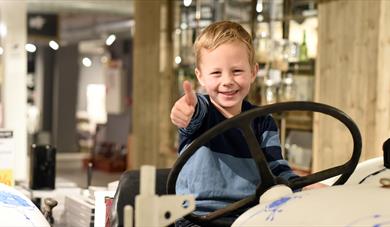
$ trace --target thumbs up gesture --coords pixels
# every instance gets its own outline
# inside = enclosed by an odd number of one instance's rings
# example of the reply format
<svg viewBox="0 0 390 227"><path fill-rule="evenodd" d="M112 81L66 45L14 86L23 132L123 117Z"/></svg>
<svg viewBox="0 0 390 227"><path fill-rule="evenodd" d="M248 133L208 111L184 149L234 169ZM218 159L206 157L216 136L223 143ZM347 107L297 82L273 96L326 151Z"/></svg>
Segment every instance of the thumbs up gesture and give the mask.
<svg viewBox="0 0 390 227"><path fill-rule="evenodd" d="M173 124L180 128L186 128L190 122L195 111L195 108L197 104L197 98L194 91L193 90L191 85L189 81L184 81L183 84L184 95L181 98L177 100L172 109L170 117Z"/></svg>

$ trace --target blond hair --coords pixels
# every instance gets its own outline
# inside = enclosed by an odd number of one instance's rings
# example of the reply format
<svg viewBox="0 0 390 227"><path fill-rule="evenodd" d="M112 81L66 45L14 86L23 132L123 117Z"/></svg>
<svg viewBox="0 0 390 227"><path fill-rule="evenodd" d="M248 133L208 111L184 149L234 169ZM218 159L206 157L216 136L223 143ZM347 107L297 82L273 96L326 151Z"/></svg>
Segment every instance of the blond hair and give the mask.
<svg viewBox="0 0 390 227"><path fill-rule="evenodd" d="M221 22L216 22L206 27L196 39L193 47L195 55L196 63L197 68L200 61L201 55L201 49L204 48L207 50L214 50L219 46L226 43L236 41L240 41L246 45L248 52L248 57L251 67L256 66L254 48L252 42L252 38L250 34L239 24L234 22L228 21L219 21Z"/></svg>

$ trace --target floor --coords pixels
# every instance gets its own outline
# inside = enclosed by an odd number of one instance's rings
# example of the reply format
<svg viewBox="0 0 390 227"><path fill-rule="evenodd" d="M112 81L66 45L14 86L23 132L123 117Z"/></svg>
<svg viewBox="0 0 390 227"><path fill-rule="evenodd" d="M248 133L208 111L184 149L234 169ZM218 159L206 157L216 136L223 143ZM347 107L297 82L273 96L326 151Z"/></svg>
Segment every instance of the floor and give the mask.
<svg viewBox="0 0 390 227"><path fill-rule="evenodd" d="M81 168L76 168L74 169L65 169L58 170L58 168L56 173L57 177L59 177L75 183L80 187L83 188L87 188L87 184L88 180L87 175L87 169ZM119 180L121 173L111 173L98 170L93 170L92 172L91 185L94 186L107 186L108 183L113 182Z"/></svg>
<svg viewBox="0 0 390 227"><path fill-rule="evenodd" d="M31 190L26 182L19 182L18 189L25 195L30 198L40 207L42 207L44 203L42 198L52 198L58 202L57 206L53 210L53 217L55 222L54 227L64 227L73 226L72 224L76 223L76 226L94 226L90 224L83 225L80 217L86 218L87 222L90 222L91 216L95 222L104 223L105 216L100 216L99 221L92 216L90 212L99 212L95 205L91 201L91 195L86 195L96 190L108 190L101 187L107 187L108 184L119 180L123 172L110 172L98 170L91 170L91 186L97 186L92 190L79 190L82 189L87 189L88 181L88 168L84 167L83 160L86 160L87 155L78 153L79 154L73 153L71 154L57 154L55 163L56 167L55 186L55 190L39 189L35 190ZM66 197L70 197L75 198L79 202L76 206L77 212L65 212L73 205L70 203L66 204ZM109 190L115 190L114 183ZM87 209L91 206L95 207L92 211ZM82 194L84 199L80 199ZM75 211L73 206L71 210Z"/></svg>
<svg viewBox="0 0 390 227"><path fill-rule="evenodd" d="M79 187L83 188L87 188L88 177L88 168L84 167L82 163L82 156L75 156L73 157L57 157L56 166L56 177L59 178L64 179L68 181L76 183ZM121 176L122 172L109 172L98 170L92 169L91 173L91 186L107 186L108 183L113 182L119 180L120 176Z"/></svg>

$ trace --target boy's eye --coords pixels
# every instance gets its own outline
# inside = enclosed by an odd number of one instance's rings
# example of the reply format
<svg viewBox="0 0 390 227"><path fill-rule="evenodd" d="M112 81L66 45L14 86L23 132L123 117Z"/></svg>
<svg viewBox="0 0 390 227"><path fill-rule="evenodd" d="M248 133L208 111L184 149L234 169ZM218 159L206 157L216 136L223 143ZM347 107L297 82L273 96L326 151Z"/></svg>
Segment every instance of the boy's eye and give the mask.
<svg viewBox="0 0 390 227"><path fill-rule="evenodd" d="M210 73L212 76L217 76L221 74L222 73L218 71L215 71Z"/></svg>
<svg viewBox="0 0 390 227"><path fill-rule="evenodd" d="M237 70L233 70L233 74L236 75L238 75L242 73L244 71L240 69L235 69Z"/></svg>

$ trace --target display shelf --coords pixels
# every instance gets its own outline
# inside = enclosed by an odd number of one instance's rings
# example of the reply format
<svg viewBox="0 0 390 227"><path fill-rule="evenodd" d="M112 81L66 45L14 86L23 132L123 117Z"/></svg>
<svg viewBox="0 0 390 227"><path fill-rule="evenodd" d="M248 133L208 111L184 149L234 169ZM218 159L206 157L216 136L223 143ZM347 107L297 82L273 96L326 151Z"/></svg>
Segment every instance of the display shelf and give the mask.
<svg viewBox="0 0 390 227"><path fill-rule="evenodd" d="M304 75L315 75L315 59L310 59L306 61L293 62L289 62L288 70L287 73L299 74Z"/></svg>
<svg viewBox="0 0 390 227"><path fill-rule="evenodd" d="M279 127L280 133L280 140L282 151L283 157L289 161L288 155L288 151L286 148L286 140L289 132L294 131L299 131L312 132L313 126L313 113L308 111L291 111L280 114L273 115ZM289 162L294 171L302 173L310 173L311 169L308 165L300 165L293 162ZM300 159L311 158L312 157L300 157Z"/></svg>

